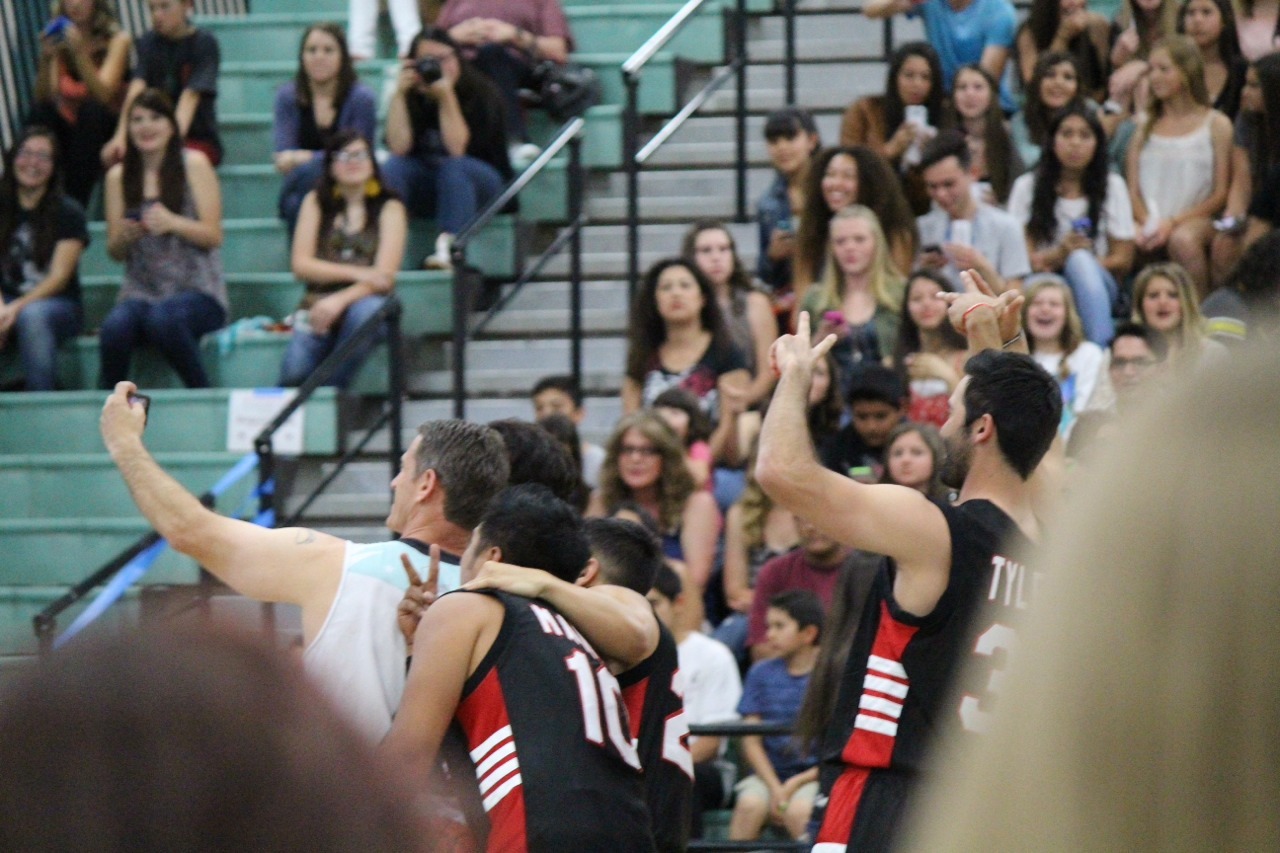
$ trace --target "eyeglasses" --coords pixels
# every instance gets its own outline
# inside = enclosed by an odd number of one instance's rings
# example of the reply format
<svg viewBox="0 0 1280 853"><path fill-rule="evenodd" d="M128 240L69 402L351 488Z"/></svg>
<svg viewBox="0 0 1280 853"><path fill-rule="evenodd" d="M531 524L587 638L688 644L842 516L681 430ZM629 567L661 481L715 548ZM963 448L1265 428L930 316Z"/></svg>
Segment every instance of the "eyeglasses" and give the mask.
<svg viewBox="0 0 1280 853"><path fill-rule="evenodd" d="M19 149L16 155L15 159L22 159L35 160L44 163L52 163L54 159L53 153L48 152L23 149Z"/></svg>
<svg viewBox="0 0 1280 853"><path fill-rule="evenodd" d="M353 163L357 164L368 162L371 158L370 152L362 149L360 150L348 151L344 150L336 152L333 156L334 161L342 164Z"/></svg>
<svg viewBox="0 0 1280 853"><path fill-rule="evenodd" d="M1155 364L1155 359L1148 357L1135 357L1133 358L1114 358L1111 362L1111 367L1118 370L1123 370L1132 367L1138 369L1143 369L1151 367Z"/></svg>
<svg viewBox="0 0 1280 853"><path fill-rule="evenodd" d="M622 445L619 450L619 456L623 457L632 455L636 455L647 458L653 458L661 455L661 451L657 448L652 446L626 445Z"/></svg>

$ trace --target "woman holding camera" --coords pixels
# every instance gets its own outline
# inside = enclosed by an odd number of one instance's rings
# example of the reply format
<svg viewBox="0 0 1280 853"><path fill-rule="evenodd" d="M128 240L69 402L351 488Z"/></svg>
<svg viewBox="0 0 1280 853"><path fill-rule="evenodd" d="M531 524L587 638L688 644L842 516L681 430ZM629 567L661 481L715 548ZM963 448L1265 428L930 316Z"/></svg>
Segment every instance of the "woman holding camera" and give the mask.
<svg viewBox="0 0 1280 853"><path fill-rule="evenodd" d="M1123 178L1108 170L1105 134L1093 111L1079 102L1059 112L1048 125L1043 151L1036 169L1014 181L1008 212L1024 224L1033 271L1058 273L1069 283L1079 309L1087 340L1106 347L1113 335L1112 307L1118 293L1117 281L1124 280L1133 264L1135 229L1127 187Z"/></svg>
<svg viewBox="0 0 1280 853"><path fill-rule="evenodd" d="M393 155L383 166L383 177L390 189L403 199L411 215L436 218L439 231L434 253L424 260L426 268L451 269L450 251L456 234L487 204L499 194L512 173L508 157L503 102L492 83L460 57L458 46L445 30L429 26L415 37L403 65L386 119L386 142Z"/></svg>
<svg viewBox="0 0 1280 853"><path fill-rule="evenodd" d="M103 321L99 336L101 368L99 388L110 389L127 378L133 351L146 343L155 346L189 389L208 387L211 383L199 356L199 338L225 324L228 304L219 249L223 239L220 186L212 164L202 152L184 148L173 106L163 91L148 88L131 101L126 120L127 136L123 162L110 168L104 181L108 253L125 264L124 277L117 304Z"/></svg>
<svg viewBox="0 0 1280 853"><path fill-rule="evenodd" d="M67 194L85 206L103 170L98 153L115 131L127 76L132 39L120 27L110 0L60 0L54 6L54 18L43 32L35 95L36 103L27 123L46 126L54 131L62 155L64 188Z"/></svg>

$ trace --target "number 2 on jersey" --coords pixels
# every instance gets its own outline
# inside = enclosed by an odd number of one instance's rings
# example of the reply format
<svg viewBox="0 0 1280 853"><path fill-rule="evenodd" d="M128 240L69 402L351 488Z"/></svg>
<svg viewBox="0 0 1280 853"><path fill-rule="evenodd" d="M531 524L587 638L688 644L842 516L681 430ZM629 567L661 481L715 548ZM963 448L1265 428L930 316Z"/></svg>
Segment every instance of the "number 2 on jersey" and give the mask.
<svg viewBox="0 0 1280 853"><path fill-rule="evenodd" d="M641 767L636 746L628 734L621 717L621 690L615 678L605 667L594 668L591 660L580 648L564 659L566 666L576 679L581 699L585 737L594 744L603 745L605 730L611 742L625 762L639 771Z"/></svg>

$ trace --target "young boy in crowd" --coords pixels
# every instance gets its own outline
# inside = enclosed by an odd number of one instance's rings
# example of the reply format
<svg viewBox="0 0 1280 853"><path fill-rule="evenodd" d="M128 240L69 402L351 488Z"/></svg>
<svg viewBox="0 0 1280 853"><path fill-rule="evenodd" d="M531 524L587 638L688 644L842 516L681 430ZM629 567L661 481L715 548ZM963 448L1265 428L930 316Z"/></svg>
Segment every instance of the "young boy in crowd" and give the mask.
<svg viewBox="0 0 1280 853"><path fill-rule="evenodd" d="M739 710L745 722L795 723L817 655L823 620L822 605L812 592L791 589L771 599L767 617L767 640L778 657L756 663L748 673ZM803 838L818 788L816 755L798 755L791 735L743 736L741 752L754 772L736 786L737 798L728 834L731 840L757 839L766 822L781 824L792 839Z"/></svg>
<svg viewBox="0 0 1280 853"><path fill-rule="evenodd" d="M860 368L852 379L846 396L850 420L825 447L821 461L828 469L850 476L861 475L870 478L868 482L879 482L884 472L884 454L888 438L894 427L905 419L908 400L906 388L898 374L883 365L874 364ZM855 470L869 467L869 472Z"/></svg>
<svg viewBox="0 0 1280 853"><path fill-rule="evenodd" d="M808 111L792 106L771 113L766 119L764 133L770 161L775 170L774 181L757 202L759 245L757 277L776 292L789 288L792 276L791 260L795 252L795 235L798 223L793 213L799 210L808 163L821 144L815 120Z"/></svg>
<svg viewBox="0 0 1280 853"><path fill-rule="evenodd" d="M147 88L157 88L165 92L173 102L179 129L186 147L201 150L215 167L221 162L222 150L217 129L216 102L220 55L219 44L212 34L196 27L190 21L195 0L147 0L153 27L136 41L137 64L126 94L115 134L102 150L102 160L108 168L121 160L125 150L129 107L135 97Z"/></svg>
<svg viewBox="0 0 1280 853"><path fill-rule="evenodd" d="M539 421L548 415L561 414L569 418L579 428L585 417L582 392L572 378L566 375L555 375L542 378L535 385L530 395L534 408L534 419ZM582 478L592 490L599 487L599 472L605 456L604 448L583 440L582 445Z"/></svg>

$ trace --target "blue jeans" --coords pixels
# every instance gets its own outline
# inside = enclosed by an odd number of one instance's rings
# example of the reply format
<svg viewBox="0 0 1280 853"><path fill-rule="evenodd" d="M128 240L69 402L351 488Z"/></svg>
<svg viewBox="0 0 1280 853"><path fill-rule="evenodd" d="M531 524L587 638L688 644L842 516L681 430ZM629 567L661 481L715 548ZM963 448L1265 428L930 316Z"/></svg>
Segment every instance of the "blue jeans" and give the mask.
<svg viewBox="0 0 1280 853"><path fill-rule="evenodd" d="M127 299L117 304L106 317L100 329L100 388L111 389L117 382L127 379L133 351L144 344L154 345L178 374L185 386L191 388L209 387L210 381L200 358L199 341L203 335L221 328L225 324L226 310L214 299L206 294L194 292L184 292L155 303L137 299Z"/></svg>
<svg viewBox="0 0 1280 853"><path fill-rule="evenodd" d="M350 305L338 322L336 330L322 335L307 331L294 331L282 363L279 382L281 387L295 387L301 385L328 355L355 333L358 328L382 306L387 298L382 296L367 296ZM346 388L373 348L385 334L385 327L379 334L362 345L328 377L324 385Z"/></svg>
<svg viewBox="0 0 1280 853"><path fill-rule="evenodd" d="M300 207L307 193L314 189L323 175L324 154L318 153L309 162L296 167L283 178L278 205L279 216L286 222L288 240L292 240Z"/></svg>
<svg viewBox="0 0 1280 853"><path fill-rule="evenodd" d="M501 193L504 183L502 176L491 164L468 156L444 158L431 163L411 156L392 156L382 167L382 176L385 183L400 196L412 217L436 217L439 231L457 235L482 208Z"/></svg>
<svg viewBox="0 0 1280 853"><path fill-rule="evenodd" d="M11 333L15 336L25 376L25 388L29 391L48 391L56 389L56 356L59 346L65 341L79 334L82 327L82 309L79 301L61 296L54 296L29 302L19 313Z"/></svg>
<svg viewBox="0 0 1280 853"><path fill-rule="evenodd" d="M1118 287L1114 278L1090 250L1078 249L1070 252L1061 274L1072 290L1082 322L1086 338L1101 347L1106 348L1114 335L1114 323L1112 317L1112 307L1118 295Z"/></svg>

